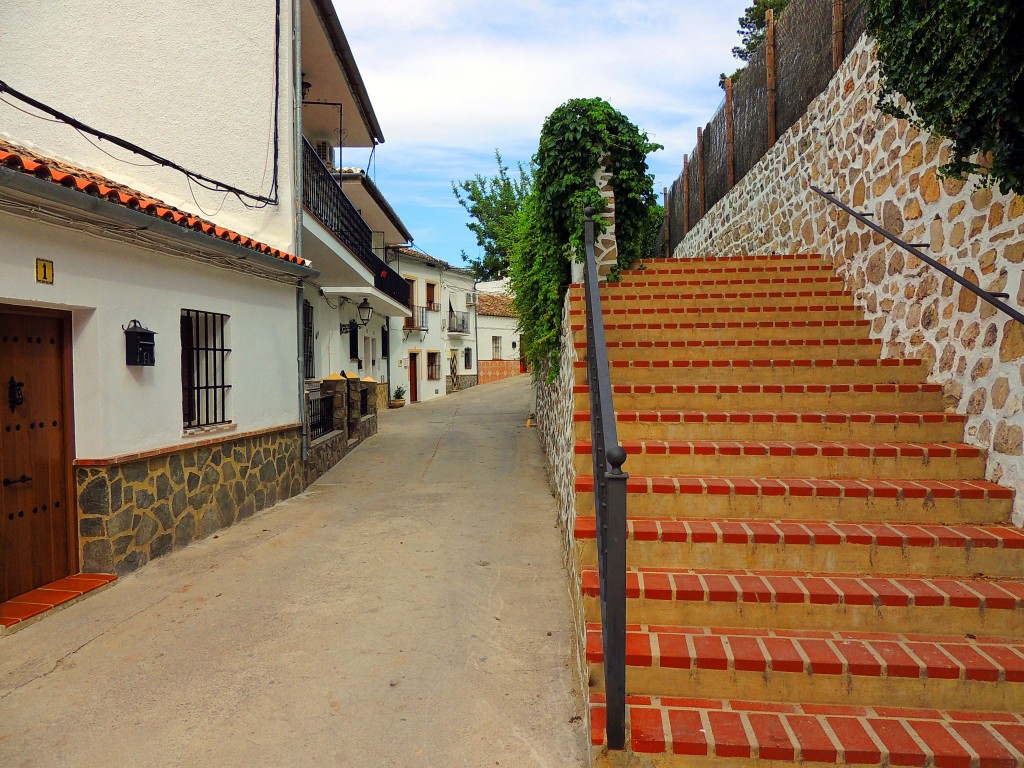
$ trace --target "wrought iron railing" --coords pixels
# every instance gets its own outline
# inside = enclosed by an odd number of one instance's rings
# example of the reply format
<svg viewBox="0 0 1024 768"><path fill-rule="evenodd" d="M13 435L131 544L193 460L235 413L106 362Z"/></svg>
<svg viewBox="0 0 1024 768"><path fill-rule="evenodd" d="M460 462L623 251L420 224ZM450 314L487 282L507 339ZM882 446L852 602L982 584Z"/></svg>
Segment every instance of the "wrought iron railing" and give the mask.
<svg viewBox="0 0 1024 768"><path fill-rule="evenodd" d="M889 241L902 248L994 307L1020 323L1024 323L1024 314L1005 303L1002 299L1009 298L1009 294L1005 293L987 291L930 256L922 252L920 248L929 246L922 244L909 244L870 220L873 215L857 211L843 203L831 193L812 185L810 188L819 195L838 207Z"/></svg>
<svg viewBox="0 0 1024 768"><path fill-rule="evenodd" d="M448 325L447 329L449 333L465 334L469 334L469 312L457 311L451 310L448 314Z"/></svg>
<svg viewBox="0 0 1024 768"><path fill-rule="evenodd" d="M409 308L412 313L410 317L404 318L403 329L427 330L428 326L428 322L427 307L416 305L410 305Z"/></svg>
<svg viewBox="0 0 1024 768"><path fill-rule="evenodd" d="M310 439L315 440L334 431L333 410L333 393L311 393L307 400L310 434Z"/></svg>
<svg viewBox="0 0 1024 768"><path fill-rule="evenodd" d="M589 387L594 485L606 705L606 732L608 749L624 750L625 738L626 553L626 512L628 475L621 470L627 454L618 441L616 425L594 247L594 209L587 207L585 223L586 250L585 277L587 344L587 379Z"/></svg>
<svg viewBox="0 0 1024 768"><path fill-rule="evenodd" d="M345 194L341 186L310 144L303 138L303 205L352 252L355 257L374 274L374 287L404 306L409 305L409 288L407 282L374 253L372 242L372 232L358 211Z"/></svg>
<svg viewBox="0 0 1024 768"><path fill-rule="evenodd" d="M426 306L428 311L439 312L440 310L440 304L435 301L429 301L428 299Z"/></svg>

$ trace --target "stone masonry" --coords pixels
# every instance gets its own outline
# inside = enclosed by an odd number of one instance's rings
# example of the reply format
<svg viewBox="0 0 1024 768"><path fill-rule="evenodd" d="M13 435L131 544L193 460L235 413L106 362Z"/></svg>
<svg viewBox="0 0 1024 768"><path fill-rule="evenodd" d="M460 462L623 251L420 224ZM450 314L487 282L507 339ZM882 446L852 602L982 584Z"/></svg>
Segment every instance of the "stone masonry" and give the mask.
<svg viewBox="0 0 1024 768"><path fill-rule="evenodd" d="M814 183L857 209L873 213L875 222L910 243L928 243L928 253L987 290L1009 292L1011 305L1024 305L1024 198L938 177L937 169L949 159L949 143L877 110L878 66L869 37L862 38L825 90L747 175L687 234L674 253L677 257L802 251L822 253L832 264L872 323L872 335L884 342L884 357L921 357L932 364L931 380L944 385L949 408L968 415L966 440L989 450L987 478L1024 490L1024 328L901 249L888 243L808 189ZM1017 493L1014 522L1024 525L1024 493Z"/></svg>

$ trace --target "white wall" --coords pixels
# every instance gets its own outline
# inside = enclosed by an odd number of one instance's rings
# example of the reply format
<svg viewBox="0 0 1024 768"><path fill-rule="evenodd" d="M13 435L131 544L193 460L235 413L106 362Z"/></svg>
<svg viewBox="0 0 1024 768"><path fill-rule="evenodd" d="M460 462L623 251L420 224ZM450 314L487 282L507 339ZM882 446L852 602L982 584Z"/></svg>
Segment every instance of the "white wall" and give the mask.
<svg viewBox="0 0 1024 768"><path fill-rule="evenodd" d="M357 361L350 359L349 335L340 333L341 324L348 325L350 320L359 320L354 302L344 302L340 296L335 295L328 297L320 296L316 284L306 284L303 297L314 306L314 359L315 379L320 380L334 373L358 373L360 378L371 377L380 382L386 380L387 361L381 356L382 347L381 328L388 318L375 313L368 324L358 330L359 346L363 366L360 370ZM376 356L372 356L372 349L376 349ZM366 350L370 350L371 354L367 357Z"/></svg>
<svg viewBox="0 0 1024 768"><path fill-rule="evenodd" d="M268 194L272 176L275 0L235 0L230 3L160 3L131 0L7 0L0 35L4 80L11 86L91 126L138 144L191 170L251 192ZM292 110L291 0L281 0L279 164L281 204L250 211L232 196L190 187L182 173L150 165L145 159L105 143L106 154L67 126L30 117L0 102L0 136L54 158L102 174L170 204L290 252L295 252Z"/></svg>
<svg viewBox="0 0 1024 768"><path fill-rule="evenodd" d="M481 360L520 360L520 335L517 329L517 318L480 315L478 319L478 331L480 354ZM502 337L501 357L495 357L492 353L492 339L495 335Z"/></svg>
<svg viewBox="0 0 1024 768"><path fill-rule="evenodd" d="M184 437L182 431L180 340L180 310L186 308L229 314L227 380L232 385L227 412L239 432L298 423L296 301L294 287L173 257L0 212L0 303L44 305L73 312L73 361L76 458L103 458L186 443L209 436ZM125 364L125 340L122 327L134 318L156 333L155 367L130 367ZM35 258L45 258L54 261L54 285L35 283Z"/></svg>

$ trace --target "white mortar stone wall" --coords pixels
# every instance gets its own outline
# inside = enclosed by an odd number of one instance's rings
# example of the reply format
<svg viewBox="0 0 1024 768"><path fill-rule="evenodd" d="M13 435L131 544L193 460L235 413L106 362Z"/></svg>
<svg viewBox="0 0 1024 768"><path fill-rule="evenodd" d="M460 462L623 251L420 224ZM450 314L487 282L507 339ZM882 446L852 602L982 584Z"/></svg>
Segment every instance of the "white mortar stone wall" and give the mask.
<svg viewBox="0 0 1024 768"><path fill-rule="evenodd" d="M1009 292L1011 305L1024 305L1024 199L956 181L939 179L936 170L948 160L950 144L877 110L878 70L871 39L863 36L824 92L745 177L699 221L676 248L674 257L817 251L831 262L872 325L872 336L883 341L885 358L921 357L933 365L929 380L945 385L948 408L968 415L966 441L988 449L987 478L1017 489L1013 522L1024 525L1024 408L1024 328L916 258L874 234L810 190L811 183L831 192L856 209L874 213L874 220L909 243L929 242L931 255L988 290Z"/></svg>
<svg viewBox="0 0 1024 768"><path fill-rule="evenodd" d="M605 202L605 208L598 218L604 222L605 231L595 235L595 259L598 269L598 275L607 276L617 265L618 258L615 225L615 204L614 189L612 183L612 174L605 168L611 161L607 157L595 173L594 179Z"/></svg>

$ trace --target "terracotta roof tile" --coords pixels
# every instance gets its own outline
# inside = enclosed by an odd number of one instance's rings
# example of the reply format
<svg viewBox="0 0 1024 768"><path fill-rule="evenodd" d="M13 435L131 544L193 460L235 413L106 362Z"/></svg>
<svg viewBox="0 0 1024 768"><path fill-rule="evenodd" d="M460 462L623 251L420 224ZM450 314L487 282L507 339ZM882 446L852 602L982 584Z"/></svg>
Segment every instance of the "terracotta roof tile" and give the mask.
<svg viewBox="0 0 1024 768"><path fill-rule="evenodd" d="M478 296L477 311L479 315L516 318L517 314L512 303L512 297L504 294L490 294L480 292Z"/></svg>
<svg viewBox="0 0 1024 768"><path fill-rule="evenodd" d="M59 161L41 156L31 151L0 139L0 166L38 177L83 193L103 198L115 204L154 216L219 239L225 240L264 254L273 256L285 262L307 266L311 263L306 260L195 216L98 174L73 167Z"/></svg>

